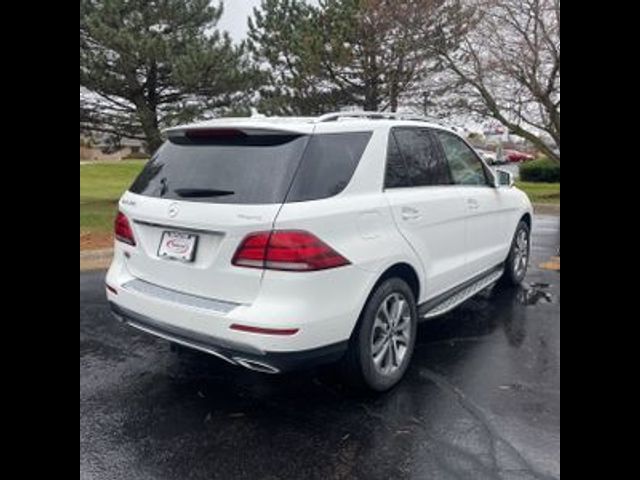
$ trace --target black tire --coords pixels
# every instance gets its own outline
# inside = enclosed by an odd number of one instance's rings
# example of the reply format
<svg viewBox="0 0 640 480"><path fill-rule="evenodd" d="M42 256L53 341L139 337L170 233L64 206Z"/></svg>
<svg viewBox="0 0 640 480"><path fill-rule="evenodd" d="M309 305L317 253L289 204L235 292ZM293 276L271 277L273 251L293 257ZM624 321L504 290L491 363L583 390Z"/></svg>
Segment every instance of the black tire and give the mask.
<svg viewBox="0 0 640 480"><path fill-rule="evenodd" d="M417 328L417 313L414 295L411 289L405 281L399 278L390 278L379 284L369 298L362 312L350 341L349 348L342 362L342 371L348 382L353 386L381 392L389 389L398 383L405 373L413 353ZM388 308L402 310L396 325L383 332L379 321L386 316L381 310L384 300ZM381 351L386 348L381 364L377 367L373 357L373 340L378 339L379 346L386 342L389 347L382 347ZM403 346L405 332L409 337ZM385 366L389 369L386 373L381 372ZM402 306L401 300L405 301L406 308Z"/></svg>
<svg viewBox="0 0 640 480"><path fill-rule="evenodd" d="M530 229L528 225L525 221L521 220L517 227L512 240L510 251L505 263L504 272L501 281L502 284L510 286L516 286L521 284L526 275L530 254ZM522 245L520 241L523 235L526 240L525 253L524 260L521 255Z"/></svg>

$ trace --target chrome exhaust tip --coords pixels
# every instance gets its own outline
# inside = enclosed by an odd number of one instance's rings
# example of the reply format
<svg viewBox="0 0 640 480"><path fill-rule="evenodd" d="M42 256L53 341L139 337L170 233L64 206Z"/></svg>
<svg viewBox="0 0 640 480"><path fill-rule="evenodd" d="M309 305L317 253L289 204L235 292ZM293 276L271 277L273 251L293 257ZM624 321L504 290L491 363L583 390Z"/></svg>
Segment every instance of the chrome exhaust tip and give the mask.
<svg viewBox="0 0 640 480"><path fill-rule="evenodd" d="M254 360L250 360L237 357L233 357L233 359L237 364L242 366L250 370L261 372L261 373L276 374L280 372L280 370L270 365L260 362Z"/></svg>

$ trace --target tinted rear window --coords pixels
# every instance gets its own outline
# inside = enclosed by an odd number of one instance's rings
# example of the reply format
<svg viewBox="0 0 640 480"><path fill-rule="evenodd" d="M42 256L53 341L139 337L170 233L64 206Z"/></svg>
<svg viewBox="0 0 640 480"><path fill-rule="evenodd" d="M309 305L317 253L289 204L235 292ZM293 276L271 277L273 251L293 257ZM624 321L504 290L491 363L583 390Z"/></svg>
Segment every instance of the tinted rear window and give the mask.
<svg viewBox="0 0 640 480"><path fill-rule="evenodd" d="M130 188L130 192L154 197L213 203L258 204L282 203L308 140L308 136L278 135L252 135L244 138L237 138L226 141L207 142L203 141L174 143L168 140L146 166Z"/></svg>
<svg viewBox="0 0 640 480"><path fill-rule="evenodd" d="M371 132L349 132L351 133L327 134L320 134L311 136L300 166L300 170L296 176L290 193L287 197L287 202L294 202L326 198L336 195L342 191L350 181L371 136Z"/></svg>
<svg viewBox="0 0 640 480"><path fill-rule="evenodd" d="M342 191L349 182L371 135L370 131L352 133L307 135L254 135L212 140L206 139L173 139L165 143L146 166L130 188L130 192L155 197L212 203L263 204L304 201L330 197Z"/></svg>

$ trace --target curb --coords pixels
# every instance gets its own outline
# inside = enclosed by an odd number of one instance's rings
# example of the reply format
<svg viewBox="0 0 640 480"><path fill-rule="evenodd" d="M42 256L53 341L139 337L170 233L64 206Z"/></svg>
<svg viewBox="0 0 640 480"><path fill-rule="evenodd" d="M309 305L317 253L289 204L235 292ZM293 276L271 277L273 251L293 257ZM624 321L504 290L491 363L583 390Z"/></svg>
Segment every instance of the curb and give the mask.
<svg viewBox="0 0 640 480"><path fill-rule="evenodd" d="M113 254L113 247L108 249L94 250L90 250L80 251L80 260L95 260L110 259Z"/></svg>
<svg viewBox="0 0 640 480"><path fill-rule="evenodd" d="M535 204L534 202L533 206L534 210L534 214L551 215L560 216L560 205L548 204Z"/></svg>
<svg viewBox="0 0 640 480"><path fill-rule="evenodd" d="M113 249L105 249L99 250L80 251L80 272L88 271L105 270L109 267L113 254Z"/></svg>

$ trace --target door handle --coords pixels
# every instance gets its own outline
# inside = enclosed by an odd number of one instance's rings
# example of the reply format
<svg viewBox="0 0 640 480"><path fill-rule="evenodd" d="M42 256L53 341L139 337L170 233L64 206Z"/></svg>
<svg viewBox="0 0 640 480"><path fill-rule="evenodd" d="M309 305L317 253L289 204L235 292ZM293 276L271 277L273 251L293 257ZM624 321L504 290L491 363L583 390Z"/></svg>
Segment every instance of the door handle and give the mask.
<svg viewBox="0 0 640 480"><path fill-rule="evenodd" d="M410 207L402 207L401 209L401 213L402 219L407 220L416 219L420 217L420 213L417 209Z"/></svg>
<svg viewBox="0 0 640 480"><path fill-rule="evenodd" d="M479 202L475 199L471 198L468 198L467 200L467 204L469 209L474 210L479 208Z"/></svg>

